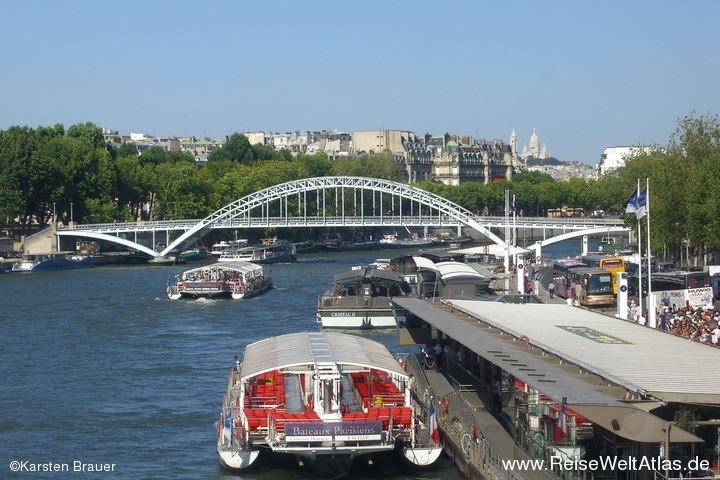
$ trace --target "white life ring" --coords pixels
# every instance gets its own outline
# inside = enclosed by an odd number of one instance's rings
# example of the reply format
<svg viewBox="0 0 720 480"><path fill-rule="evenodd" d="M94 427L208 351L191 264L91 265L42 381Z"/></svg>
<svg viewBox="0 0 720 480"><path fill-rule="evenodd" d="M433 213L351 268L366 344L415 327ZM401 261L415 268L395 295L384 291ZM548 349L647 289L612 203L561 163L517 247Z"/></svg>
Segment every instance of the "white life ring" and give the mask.
<svg viewBox="0 0 720 480"><path fill-rule="evenodd" d="M536 263L540 263L542 262L542 258L541 256L537 256L536 259Z"/></svg>

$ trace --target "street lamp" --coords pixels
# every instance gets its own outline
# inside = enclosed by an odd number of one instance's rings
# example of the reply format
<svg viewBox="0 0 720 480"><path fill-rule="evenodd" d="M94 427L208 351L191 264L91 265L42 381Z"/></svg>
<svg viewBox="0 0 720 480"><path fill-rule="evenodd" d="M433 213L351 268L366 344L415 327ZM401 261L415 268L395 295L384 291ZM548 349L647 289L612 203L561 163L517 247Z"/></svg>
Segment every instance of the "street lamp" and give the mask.
<svg viewBox="0 0 720 480"><path fill-rule="evenodd" d="M72 226L73 222L73 202L70 202L71 210L71 216L70 223Z"/></svg>

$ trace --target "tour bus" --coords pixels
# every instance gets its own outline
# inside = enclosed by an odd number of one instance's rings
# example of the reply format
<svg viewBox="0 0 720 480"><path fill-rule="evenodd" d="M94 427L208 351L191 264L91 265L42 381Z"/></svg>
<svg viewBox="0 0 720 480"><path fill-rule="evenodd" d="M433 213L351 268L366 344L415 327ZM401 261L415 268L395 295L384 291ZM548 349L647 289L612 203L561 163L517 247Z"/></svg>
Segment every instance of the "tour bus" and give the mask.
<svg viewBox="0 0 720 480"><path fill-rule="evenodd" d="M581 257L581 261L591 267L601 268L609 271L612 273L613 285L613 293L617 296L617 273L625 272L625 264L623 258L619 257L596 255L587 255Z"/></svg>
<svg viewBox="0 0 720 480"><path fill-rule="evenodd" d="M593 267L578 267L570 270L571 283L574 280L580 284L580 294L577 299L581 305L588 306L611 306L615 304L616 297L613 291L613 276L611 272L604 269Z"/></svg>
<svg viewBox="0 0 720 480"><path fill-rule="evenodd" d="M657 307L666 306L673 310L690 307L708 309L714 308L712 283L708 272L693 272L678 271L674 272L651 273L652 292Z"/></svg>
<svg viewBox="0 0 720 480"><path fill-rule="evenodd" d="M556 286L556 293L563 298L568 298L566 293L571 281L570 272L573 268L586 267L586 264L576 259L566 259L555 261L553 265L553 279Z"/></svg>

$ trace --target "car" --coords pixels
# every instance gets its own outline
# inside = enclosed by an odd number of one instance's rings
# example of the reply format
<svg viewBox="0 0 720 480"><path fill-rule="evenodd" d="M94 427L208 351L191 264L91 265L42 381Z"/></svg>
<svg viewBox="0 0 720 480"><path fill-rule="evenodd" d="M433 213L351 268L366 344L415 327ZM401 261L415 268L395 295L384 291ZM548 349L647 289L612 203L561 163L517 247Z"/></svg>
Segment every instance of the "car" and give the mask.
<svg viewBox="0 0 720 480"><path fill-rule="evenodd" d="M671 262L659 262L654 265L653 272L666 272L675 271L677 270L675 264Z"/></svg>

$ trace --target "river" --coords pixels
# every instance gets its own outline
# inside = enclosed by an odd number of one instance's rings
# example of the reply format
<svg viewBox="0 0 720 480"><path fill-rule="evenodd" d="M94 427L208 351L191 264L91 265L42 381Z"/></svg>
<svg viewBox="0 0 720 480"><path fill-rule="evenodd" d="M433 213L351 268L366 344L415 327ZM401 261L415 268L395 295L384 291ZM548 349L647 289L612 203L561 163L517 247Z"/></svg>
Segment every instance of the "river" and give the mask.
<svg viewBox="0 0 720 480"><path fill-rule="evenodd" d="M235 478L266 480L306 478L309 474L294 468L263 468L244 475L232 475L219 468L215 451L216 426L227 378L235 352L242 353L244 345L273 335L318 329L315 319L316 302L335 272L399 253L395 250L345 253L314 253L301 255L297 263L267 266L276 287L262 296L246 300L168 300L165 291L168 279L200 264L177 266L107 266L81 270L0 275L3 310L0 322L0 478L177 478L200 479ZM459 480L462 476L447 459L438 469L411 473L413 478ZM394 330L354 332L377 339L395 353L409 350L398 345ZM13 461L24 462L22 469L67 465L70 473L12 471ZM84 463L114 469L109 472L76 474L74 468ZM408 478L408 473L388 464L379 474L386 478ZM353 474L353 478L378 478L378 470ZM557 248L559 256L580 254L572 243L570 249ZM553 253L548 246L542 254Z"/></svg>

